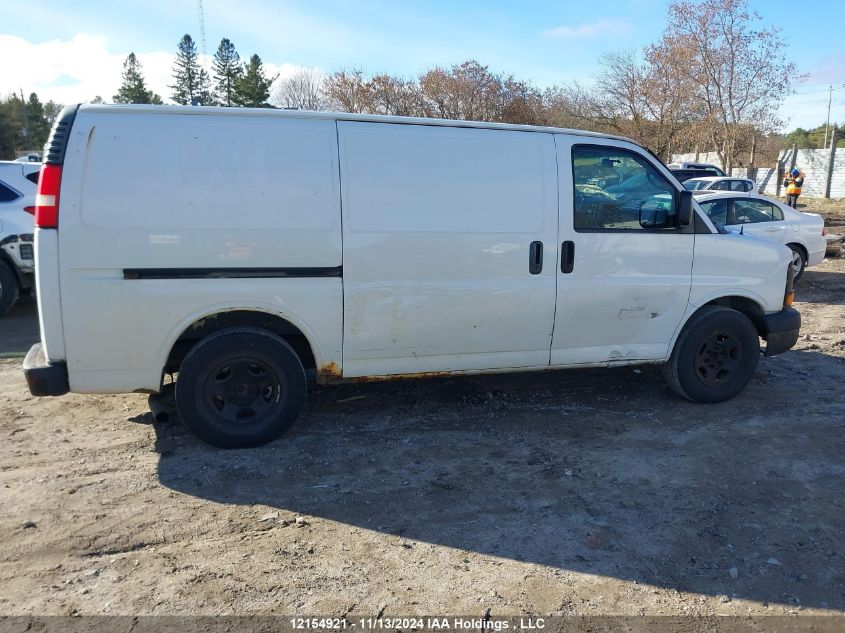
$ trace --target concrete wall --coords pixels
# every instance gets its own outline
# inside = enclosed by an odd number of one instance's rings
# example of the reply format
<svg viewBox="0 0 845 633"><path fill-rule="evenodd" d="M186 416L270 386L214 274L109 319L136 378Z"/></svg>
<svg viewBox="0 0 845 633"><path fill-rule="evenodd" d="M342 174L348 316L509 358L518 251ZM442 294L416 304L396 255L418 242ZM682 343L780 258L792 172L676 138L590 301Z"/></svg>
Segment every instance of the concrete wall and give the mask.
<svg viewBox="0 0 845 633"><path fill-rule="evenodd" d="M830 150L816 149L814 150L797 150L795 165L804 173L805 179L802 195L814 198L821 198L824 194L824 188ZM837 148L834 160L830 194L832 198L845 197L845 148ZM769 167L758 167L753 177L761 191L775 196L778 176L775 172L775 166ZM699 154L697 160L694 153L672 155L672 162L699 162L720 165L717 154L713 152ZM792 159L792 150L783 150L778 158L788 168ZM748 170L744 168L734 168L731 175L739 177L748 177Z"/></svg>

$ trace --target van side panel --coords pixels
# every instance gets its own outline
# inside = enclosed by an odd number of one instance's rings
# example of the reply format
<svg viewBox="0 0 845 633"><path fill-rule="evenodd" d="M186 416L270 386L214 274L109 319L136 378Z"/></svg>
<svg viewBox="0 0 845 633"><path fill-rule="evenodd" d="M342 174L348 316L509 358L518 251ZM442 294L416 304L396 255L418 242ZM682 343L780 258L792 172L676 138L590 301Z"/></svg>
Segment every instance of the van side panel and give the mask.
<svg viewBox="0 0 845 633"><path fill-rule="evenodd" d="M767 314L779 312L783 307L785 284L785 268L791 257L791 252L785 245L779 249L773 249L770 242L754 237L734 233L724 234L698 235L696 240L690 303L692 311L715 299L728 296L737 296L751 299L760 306L762 311Z"/></svg>
<svg viewBox="0 0 845 633"><path fill-rule="evenodd" d="M344 323L344 376L351 377L547 366L554 315L557 225L557 184L553 138L550 134L494 130L338 121L343 208L345 318ZM530 273L531 242L544 243L543 270Z"/></svg>
<svg viewBox="0 0 845 633"><path fill-rule="evenodd" d="M303 330L312 345L317 364L341 363L342 303L340 208L335 125L333 121L173 113L173 109L144 113L89 109L80 108L65 163L79 168L72 183L64 180L60 213L61 282L70 389L79 392L116 392L159 388L162 368L173 340L196 318L230 309L253 309L279 315Z"/></svg>

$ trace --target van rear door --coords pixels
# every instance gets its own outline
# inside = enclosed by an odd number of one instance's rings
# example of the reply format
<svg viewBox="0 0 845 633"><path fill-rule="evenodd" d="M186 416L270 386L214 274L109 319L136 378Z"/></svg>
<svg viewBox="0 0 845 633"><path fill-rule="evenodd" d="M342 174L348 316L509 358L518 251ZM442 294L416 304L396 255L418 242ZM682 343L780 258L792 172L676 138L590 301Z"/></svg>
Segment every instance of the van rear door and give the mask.
<svg viewBox="0 0 845 633"><path fill-rule="evenodd" d="M556 134L560 184L560 231L561 265L559 271L555 327L551 355L551 365L663 359L667 356L670 342L686 311L690 290L695 235L675 228L645 228L640 221L672 215L674 209L676 188L657 164L634 146L610 139L586 139Z"/></svg>
<svg viewBox="0 0 845 633"><path fill-rule="evenodd" d="M417 125L338 121L341 176L344 289L343 375L348 377L548 365L554 315L557 225L557 183L553 135L543 133Z"/></svg>

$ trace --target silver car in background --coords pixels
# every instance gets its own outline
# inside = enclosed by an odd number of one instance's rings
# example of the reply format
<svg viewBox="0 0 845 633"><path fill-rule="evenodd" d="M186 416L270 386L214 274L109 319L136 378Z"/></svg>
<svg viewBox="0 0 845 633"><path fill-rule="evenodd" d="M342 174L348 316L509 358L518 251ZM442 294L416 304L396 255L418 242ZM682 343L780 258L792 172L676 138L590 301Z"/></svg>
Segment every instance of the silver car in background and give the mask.
<svg viewBox="0 0 845 633"><path fill-rule="evenodd" d="M727 191L745 193L756 191L756 186L753 180L745 178L740 178L725 176L715 176L711 177L698 177L686 180L683 184L685 188L692 191L695 196L701 195L705 192L722 191Z"/></svg>
<svg viewBox="0 0 845 633"><path fill-rule="evenodd" d="M754 235L786 245L792 250L793 256L792 263L795 281L799 278L806 267L818 265L824 258L826 247L824 220L819 214L800 212L783 203L755 193L702 191L695 199L715 225L722 226L734 231Z"/></svg>

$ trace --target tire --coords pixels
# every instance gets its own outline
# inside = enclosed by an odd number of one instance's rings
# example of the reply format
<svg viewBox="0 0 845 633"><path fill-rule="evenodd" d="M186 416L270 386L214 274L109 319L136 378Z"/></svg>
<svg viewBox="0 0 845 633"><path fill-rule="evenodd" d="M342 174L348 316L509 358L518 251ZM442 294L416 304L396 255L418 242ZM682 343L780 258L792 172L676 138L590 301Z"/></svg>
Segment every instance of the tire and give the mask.
<svg viewBox="0 0 845 633"><path fill-rule="evenodd" d="M277 438L288 429L297 418L304 403L307 389L305 372L299 357L284 339L263 329L248 327L234 327L222 330L205 338L192 348L181 364L176 384L176 404L184 423L201 440L221 448L243 448L260 446Z"/></svg>
<svg viewBox="0 0 845 633"><path fill-rule="evenodd" d="M792 261L791 265L793 266L793 281L797 281L803 273L806 266L807 259L803 249L799 246L792 244L788 245L788 246L792 252Z"/></svg>
<svg viewBox="0 0 845 633"><path fill-rule="evenodd" d="M705 306L691 318L679 336L669 360L662 367L664 378L671 389L686 399L699 403L716 403L728 400L739 394L747 385L753 376L759 361L760 351L759 337L755 327L748 317L735 310L718 306Z"/></svg>
<svg viewBox="0 0 845 633"><path fill-rule="evenodd" d="M0 317L4 316L15 304L18 299L20 290L17 278L14 272L6 262L0 260Z"/></svg>

